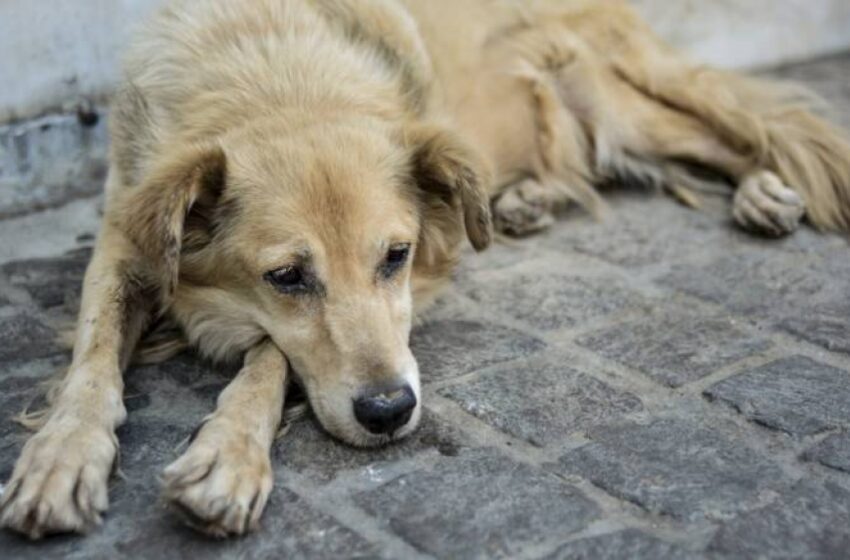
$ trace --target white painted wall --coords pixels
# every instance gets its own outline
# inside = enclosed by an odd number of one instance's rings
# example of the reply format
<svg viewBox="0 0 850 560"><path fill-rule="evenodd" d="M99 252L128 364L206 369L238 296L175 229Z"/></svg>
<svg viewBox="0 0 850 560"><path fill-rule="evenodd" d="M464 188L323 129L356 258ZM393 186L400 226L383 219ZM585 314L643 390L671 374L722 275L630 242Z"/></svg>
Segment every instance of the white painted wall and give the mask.
<svg viewBox="0 0 850 560"><path fill-rule="evenodd" d="M0 122L29 117L73 103L81 97L101 98L108 94L118 74L120 53L134 25L164 0L0 0L0 74L4 82L0 89ZM772 64L850 48L850 0L632 0L660 33L701 60L725 66L738 67Z"/></svg>
<svg viewBox="0 0 850 560"><path fill-rule="evenodd" d="M122 48L135 23L144 19L162 0L0 0L0 75L3 81L0 87L0 123L13 119L29 117L77 101L80 97L101 98L107 93L117 77Z"/></svg>
<svg viewBox="0 0 850 560"><path fill-rule="evenodd" d="M684 48L697 60L726 67L741 68L772 65L850 49L850 0L631 0L657 31L672 43Z"/></svg>

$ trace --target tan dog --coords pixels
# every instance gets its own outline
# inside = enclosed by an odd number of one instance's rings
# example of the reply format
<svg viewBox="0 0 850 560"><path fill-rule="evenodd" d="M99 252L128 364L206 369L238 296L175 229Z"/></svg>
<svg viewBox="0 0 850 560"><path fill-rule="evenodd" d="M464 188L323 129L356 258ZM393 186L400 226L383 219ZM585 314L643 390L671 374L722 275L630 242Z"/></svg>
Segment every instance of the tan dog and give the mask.
<svg viewBox="0 0 850 560"><path fill-rule="evenodd" d="M165 494L201 529L215 535L240 534L256 526L272 484L269 452L292 373L303 384L319 421L330 433L354 445L378 445L404 436L415 428L421 411L418 369L407 343L413 317L448 279L465 234L479 250L491 239L491 200L500 229L520 235L546 226L569 199L598 209L597 186L622 177L658 183L690 200L691 165L712 168L740 186L734 201L735 218L744 226L775 236L793 231L805 214L817 228L850 228L850 147L829 124L807 111L796 90L729 73L695 68L658 41L622 1L391 0L174 0L133 43L112 117L112 153L104 224L85 282L73 361L40 428L25 446L2 500L2 525L36 538L50 532L83 531L98 523L107 505L107 481L117 453L116 428L125 418L121 376L145 330L161 315L177 321L194 347L215 360L244 354L244 366L182 457L165 470Z"/></svg>

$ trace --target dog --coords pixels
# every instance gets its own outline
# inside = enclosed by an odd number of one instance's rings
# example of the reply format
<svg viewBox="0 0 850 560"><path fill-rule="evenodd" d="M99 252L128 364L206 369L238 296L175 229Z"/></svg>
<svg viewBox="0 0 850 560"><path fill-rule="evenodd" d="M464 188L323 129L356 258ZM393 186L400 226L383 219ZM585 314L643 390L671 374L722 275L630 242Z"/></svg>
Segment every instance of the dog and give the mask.
<svg viewBox="0 0 850 560"><path fill-rule="evenodd" d="M523 236L549 226L558 210L573 201L597 213L605 208L596 187L626 179L659 185L689 202L706 178L693 168L706 169L735 186L734 219L743 227L772 237L790 234L805 219L820 230L850 230L850 146L839 131L813 112L809 97L798 88L696 66L660 41L623 0L252 0L172 0L133 41L111 115L111 149L103 226L86 276L72 361L33 437L26 443L2 498L0 524L35 539L55 532L84 532L99 523L108 505L107 483L119 446L114 431L125 419L121 377L144 335L166 320L178 324L190 344L214 360L242 359L243 366L179 458L164 471L164 494L198 529L215 536L239 535L256 527L273 484L269 455L289 383L301 384L321 425L335 437L355 446L377 446L402 438L415 429L422 409L418 367L407 343L413 320L447 282L466 238L477 251L488 247L496 230Z"/></svg>

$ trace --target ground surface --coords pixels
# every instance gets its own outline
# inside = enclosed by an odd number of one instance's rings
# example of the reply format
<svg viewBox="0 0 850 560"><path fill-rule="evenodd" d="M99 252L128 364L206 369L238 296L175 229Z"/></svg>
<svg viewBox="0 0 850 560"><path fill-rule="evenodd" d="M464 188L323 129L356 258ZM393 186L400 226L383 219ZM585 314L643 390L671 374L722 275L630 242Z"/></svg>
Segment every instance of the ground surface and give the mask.
<svg viewBox="0 0 850 560"><path fill-rule="evenodd" d="M326 437L311 418L301 421L274 448L276 485L259 534L236 541L210 542L181 527L159 502L158 473L177 455L176 446L211 408L228 375L187 355L161 366L136 368L127 375L128 423L120 429L123 479L115 478L111 488L112 507L104 525L87 538L58 537L35 546L9 534L0 534L0 558L112 558L129 554L161 560L205 555L232 558L440 557L445 558L844 558L850 547L850 246L841 238L804 231L782 242L756 240L734 229L723 200L701 213L686 210L657 195L615 195L614 213L601 225L573 212L550 233L467 258L452 289L412 336L425 387L426 415L421 429L405 443L379 451L354 451ZM25 434L8 419L36 394L35 383L68 361L66 353L52 341L55 331L73 315L96 220L96 200L79 200L57 209L0 222L0 412L0 480L7 480ZM785 75L804 79L850 111L850 57L784 70Z"/></svg>

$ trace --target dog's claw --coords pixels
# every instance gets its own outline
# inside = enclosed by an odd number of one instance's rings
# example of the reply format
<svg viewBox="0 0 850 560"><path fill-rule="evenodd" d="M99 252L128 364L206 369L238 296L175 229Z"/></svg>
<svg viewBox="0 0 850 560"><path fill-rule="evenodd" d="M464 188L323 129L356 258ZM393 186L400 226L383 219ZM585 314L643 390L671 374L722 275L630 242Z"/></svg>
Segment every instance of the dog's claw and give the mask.
<svg viewBox="0 0 850 560"><path fill-rule="evenodd" d="M790 234L798 228L806 210L804 201L798 193L788 187L773 172L763 171L750 176L743 181L736 193L733 204L733 215L737 223L746 229L767 235L778 237Z"/></svg>

